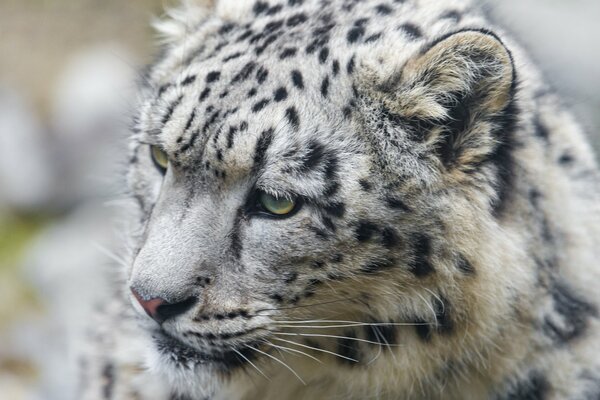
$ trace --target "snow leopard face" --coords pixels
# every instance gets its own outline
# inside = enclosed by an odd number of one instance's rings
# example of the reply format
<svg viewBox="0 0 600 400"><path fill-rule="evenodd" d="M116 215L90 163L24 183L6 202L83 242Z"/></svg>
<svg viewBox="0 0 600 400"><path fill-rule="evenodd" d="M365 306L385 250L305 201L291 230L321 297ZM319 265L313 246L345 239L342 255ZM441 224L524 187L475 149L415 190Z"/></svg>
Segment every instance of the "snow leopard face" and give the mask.
<svg viewBox="0 0 600 400"><path fill-rule="evenodd" d="M513 138L511 132L519 112L515 106L516 77L510 53L496 34L472 26L477 18L461 20L465 2L426 2L427 14L412 1L376 2L291 0L287 2L251 2L242 16L207 14L186 29L181 38L168 43L161 59L149 70L134 128L130 183L140 209L140 227L128 280L133 306L149 315L142 324L153 335L156 364L177 379L188 374L224 377L274 360L273 350L287 340L333 353L325 356L344 364L361 363L382 344L416 343L420 346L452 346L453 337L463 336L471 327L464 322L474 317L490 298L479 299L479 279L500 261L486 256L494 222L510 205ZM303 321L339 321L330 330L300 330ZM497 279L497 293L505 292L503 278ZM503 248L503 238L495 235L496 247Z"/></svg>

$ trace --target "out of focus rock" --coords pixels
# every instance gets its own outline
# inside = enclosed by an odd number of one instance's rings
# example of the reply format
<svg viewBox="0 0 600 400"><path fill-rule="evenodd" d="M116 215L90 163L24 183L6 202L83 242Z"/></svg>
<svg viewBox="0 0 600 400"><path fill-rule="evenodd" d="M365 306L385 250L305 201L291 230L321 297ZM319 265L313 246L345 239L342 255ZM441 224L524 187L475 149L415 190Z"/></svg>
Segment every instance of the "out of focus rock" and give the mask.
<svg viewBox="0 0 600 400"><path fill-rule="evenodd" d="M47 151L48 147L48 140L47 133L42 127L37 117L24 98L18 93L7 88L0 88L0 204L20 210L32 210L40 208L48 202L51 196L54 177Z"/></svg>

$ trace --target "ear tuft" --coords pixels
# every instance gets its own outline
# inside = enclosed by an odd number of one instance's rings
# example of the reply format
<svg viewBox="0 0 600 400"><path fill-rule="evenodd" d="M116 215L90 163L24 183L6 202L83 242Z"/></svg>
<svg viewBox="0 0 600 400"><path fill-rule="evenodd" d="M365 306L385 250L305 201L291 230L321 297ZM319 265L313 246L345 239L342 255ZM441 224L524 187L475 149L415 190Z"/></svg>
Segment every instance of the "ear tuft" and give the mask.
<svg viewBox="0 0 600 400"><path fill-rule="evenodd" d="M154 21L153 24L154 29L158 32L160 41L165 44L175 43L181 40L213 12L215 0L183 0L181 4L177 7L167 10L165 16Z"/></svg>

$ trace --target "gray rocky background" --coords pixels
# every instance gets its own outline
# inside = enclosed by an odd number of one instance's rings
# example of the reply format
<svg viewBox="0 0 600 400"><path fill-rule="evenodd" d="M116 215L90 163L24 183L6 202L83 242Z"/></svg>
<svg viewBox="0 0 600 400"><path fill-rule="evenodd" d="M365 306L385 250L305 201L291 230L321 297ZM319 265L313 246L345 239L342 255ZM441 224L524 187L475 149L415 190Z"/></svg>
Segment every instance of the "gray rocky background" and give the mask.
<svg viewBox="0 0 600 400"><path fill-rule="evenodd" d="M115 236L112 223L119 219L113 205L118 202L118 177L122 168L124 134L120 111L129 98L138 67L148 61L152 46L152 33L147 24L153 15L160 15L167 0L0 0L0 400L38 399L67 400L75 379L74 358L79 345L77 338L90 312L90 300L107 289L102 272L116 263L105 249L112 247ZM600 37L600 0L487 0L485 5L489 13L528 48L555 88L559 90L587 129L596 146L600 151L600 72L600 47L596 43Z"/></svg>

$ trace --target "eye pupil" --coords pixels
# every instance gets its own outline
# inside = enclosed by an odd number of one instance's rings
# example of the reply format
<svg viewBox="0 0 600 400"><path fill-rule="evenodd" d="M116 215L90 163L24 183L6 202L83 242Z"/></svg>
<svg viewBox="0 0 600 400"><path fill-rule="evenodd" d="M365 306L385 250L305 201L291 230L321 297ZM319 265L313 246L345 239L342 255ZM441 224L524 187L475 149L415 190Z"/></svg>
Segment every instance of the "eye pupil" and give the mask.
<svg viewBox="0 0 600 400"><path fill-rule="evenodd" d="M263 208L268 212L275 215L285 215L291 213L295 209L296 203L295 201L290 199L284 198L278 198L269 194L265 193L260 193L259 197L259 201Z"/></svg>
<svg viewBox="0 0 600 400"><path fill-rule="evenodd" d="M150 147L152 160L156 167L163 173L165 172L168 166L169 162L168 155L159 147L154 145Z"/></svg>

